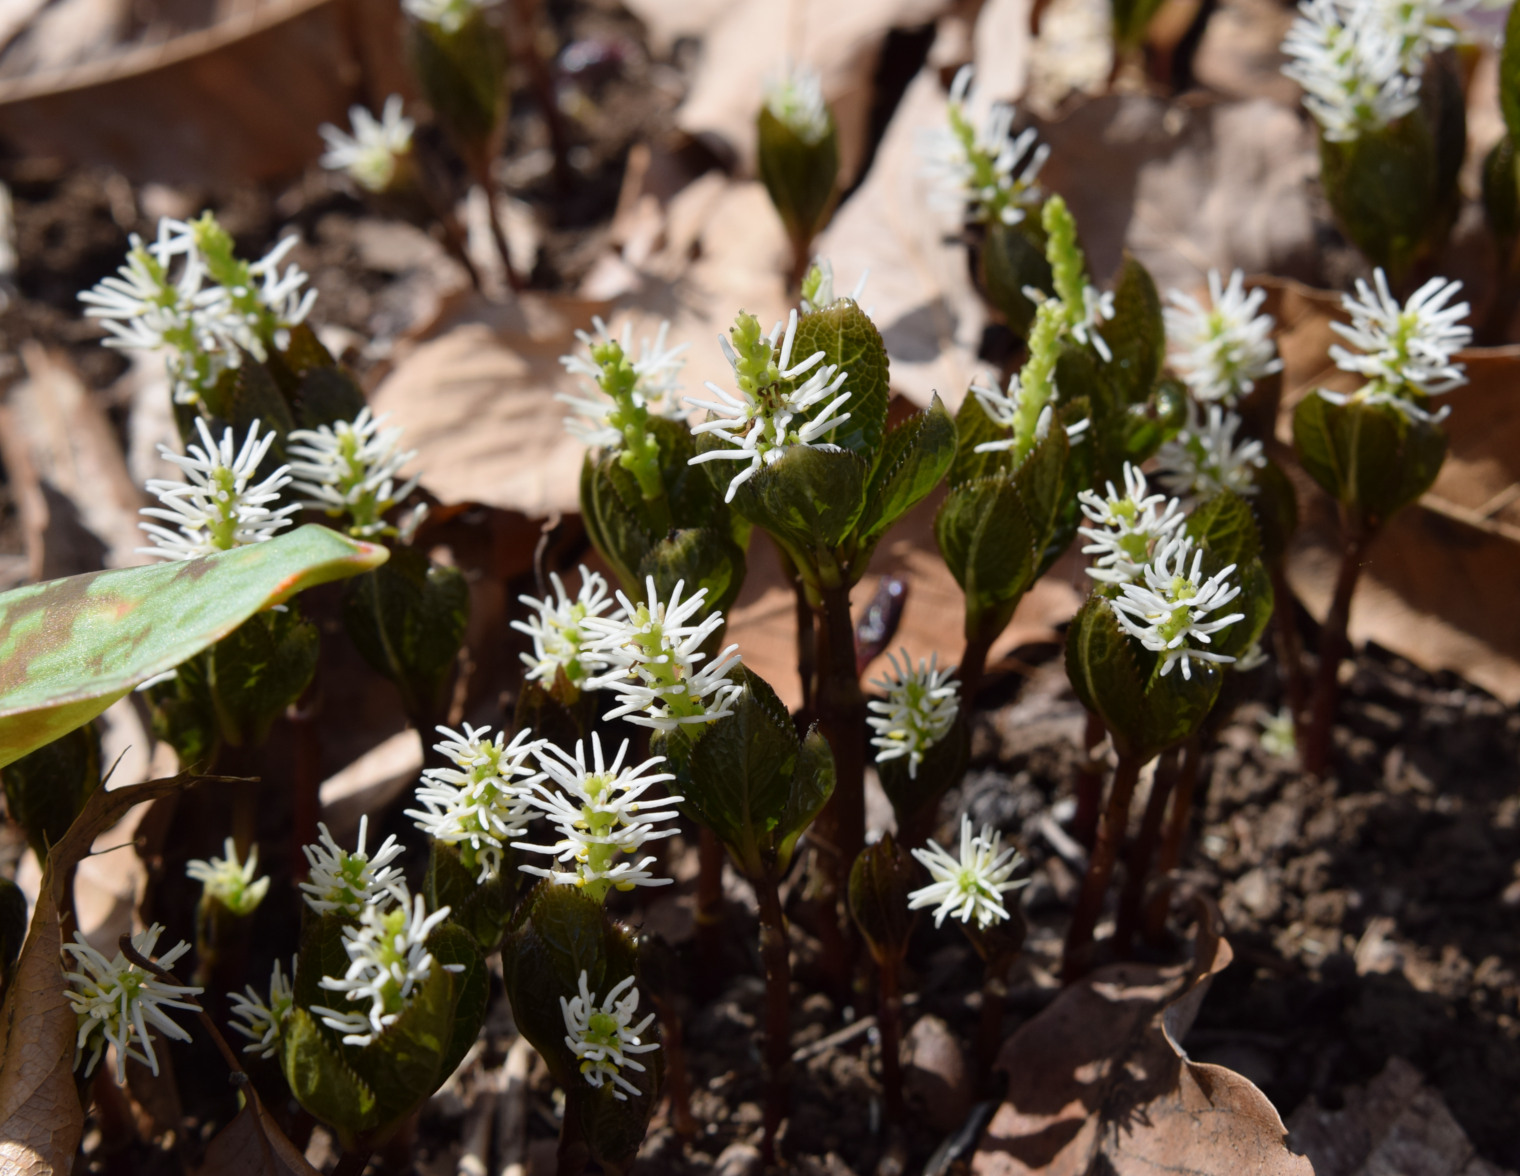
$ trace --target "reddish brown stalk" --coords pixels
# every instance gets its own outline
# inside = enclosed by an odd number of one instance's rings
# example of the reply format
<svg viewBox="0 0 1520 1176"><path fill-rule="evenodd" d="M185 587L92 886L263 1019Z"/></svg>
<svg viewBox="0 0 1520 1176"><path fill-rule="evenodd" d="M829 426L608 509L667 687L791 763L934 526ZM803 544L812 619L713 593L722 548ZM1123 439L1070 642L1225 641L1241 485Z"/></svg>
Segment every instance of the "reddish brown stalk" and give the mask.
<svg viewBox="0 0 1520 1176"><path fill-rule="evenodd" d="M1076 773L1074 784L1076 807L1071 830L1073 837L1085 848L1091 850L1096 838L1103 797L1103 766L1096 753L1106 734L1104 723L1094 714L1088 713L1083 739L1084 758Z"/></svg>
<svg viewBox="0 0 1520 1176"><path fill-rule="evenodd" d="M1196 734L1184 744L1170 811L1155 873L1161 882L1146 907L1143 932L1146 942L1158 946L1163 938L1170 901L1170 875L1179 867L1190 823L1202 752L1201 737Z"/></svg>
<svg viewBox="0 0 1520 1176"><path fill-rule="evenodd" d="M723 931L725 906L722 883L725 850L715 834L704 825L699 832L699 870L697 884L695 921L698 956L697 987L704 996L717 993L723 978Z"/></svg>
<svg viewBox="0 0 1520 1176"><path fill-rule="evenodd" d="M969 706L979 690L985 674L986 664L993 638L979 633L967 640L957 671L957 677L961 684L961 695L964 706Z"/></svg>
<svg viewBox="0 0 1520 1176"><path fill-rule="evenodd" d="M1128 754L1120 754L1106 812L1098 831L1091 861L1074 910L1066 944L1063 963L1063 981L1070 983L1084 975L1091 968L1093 935L1112 876L1127 825L1131 801L1142 763L1138 757Z"/></svg>
<svg viewBox="0 0 1520 1176"><path fill-rule="evenodd" d="M1282 564L1278 563L1271 568L1271 576L1274 598L1274 628L1276 649L1283 682L1286 704L1293 718L1295 733L1299 740L1304 739L1304 723L1309 694L1307 675L1303 664L1301 644L1297 628L1294 601Z"/></svg>
<svg viewBox="0 0 1520 1176"><path fill-rule="evenodd" d="M569 162L569 139L564 119L559 107L552 68L540 48L541 0L514 0L511 9L516 26L511 42L524 69L549 135L553 161L553 172L557 194L563 195L569 192L574 177Z"/></svg>
<svg viewBox="0 0 1520 1176"><path fill-rule="evenodd" d="M840 896L845 893L849 868L864 845L864 778L866 739L866 707L856 670L855 635L847 585L823 590L821 608L823 627L819 661L818 689L815 703L822 731L832 750L836 789L816 821L814 842L826 856L820 899L825 919L838 920L841 916ZM830 950L831 939L824 935L825 965L841 997L848 995L853 971L853 926L846 917L839 929L838 948Z"/></svg>
<svg viewBox="0 0 1520 1176"><path fill-rule="evenodd" d="M292 840L291 865L294 883L306 880L310 869L302 847L316 844L319 837L320 800L319 791L323 776L317 721L320 709L320 698L312 687L287 713L293 732L293 755Z"/></svg>
<svg viewBox="0 0 1520 1176"><path fill-rule="evenodd" d="M1361 572L1369 539L1346 527L1345 548L1336 581L1330 608L1321 631L1318 668L1312 700L1310 718L1302 749L1302 765L1310 774L1323 775L1328 764L1339 693L1338 673L1341 661L1347 651L1349 619L1352 600Z"/></svg>
<svg viewBox="0 0 1520 1176"><path fill-rule="evenodd" d="M774 873L768 870L765 876L754 880L759 909L760 949L765 975L765 1024L764 1065L766 1084L762 1157L767 1165L776 1160L776 1138L789 1111L791 1069L790 1024L790 942Z"/></svg>
<svg viewBox="0 0 1520 1176"><path fill-rule="evenodd" d="M690 1082L686 1064L681 1020L672 1006L665 1000L654 998L661 1029L666 1094L669 1100L671 1125L677 1136L686 1141L696 1137L697 1127L692 1116L690 1104Z"/></svg>
<svg viewBox="0 0 1520 1176"><path fill-rule="evenodd" d="M879 981L877 1019L880 1041L883 1094L888 1123L903 1124L905 1111L903 1099L900 1052L901 1030L901 1003L898 959L892 958L878 968Z"/></svg>
<svg viewBox="0 0 1520 1176"><path fill-rule="evenodd" d="M1180 750L1174 747L1166 752L1158 765L1143 816L1140 834L1131 846L1127 861L1125 882L1121 895L1114 941L1116 951L1122 959L1128 957L1140 917L1144 893L1160 835L1168 801L1178 777Z"/></svg>

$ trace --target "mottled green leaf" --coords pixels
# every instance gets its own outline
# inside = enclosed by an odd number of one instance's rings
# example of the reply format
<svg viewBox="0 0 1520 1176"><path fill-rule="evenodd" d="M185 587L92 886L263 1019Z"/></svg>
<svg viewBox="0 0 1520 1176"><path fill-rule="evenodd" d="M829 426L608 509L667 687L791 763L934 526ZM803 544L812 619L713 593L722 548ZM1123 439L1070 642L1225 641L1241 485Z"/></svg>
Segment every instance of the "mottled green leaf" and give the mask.
<svg viewBox="0 0 1520 1176"><path fill-rule="evenodd" d="M1007 452L976 452L977 445L1006 439L1010 432L997 426L987 414L979 397L968 391L955 417L956 441L956 453L948 473L948 483L952 489L997 472L1007 463Z"/></svg>
<svg viewBox="0 0 1520 1176"><path fill-rule="evenodd" d="M1418 498L1432 485L1445 458L1447 439L1439 425L1427 420L1414 420L1392 404L1356 402L1338 406L1313 393L1296 405L1293 423L1295 451L1308 474L1339 501L1363 529L1376 530L1395 512Z"/></svg>
<svg viewBox="0 0 1520 1176"><path fill-rule="evenodd" d="M832 751L820 730L814 725L801 742L800 751L789 787L786 802L779 821L772 834L775 876L783 875L789 866L798 841L831 797L837 781Z"/></svg>
<svg viewBox="0 0 1520 1176"><path fill-rule="evenodd" d="M875 323L852 299L840 298L832 304L801 317L792 354L793 364L822 350L825 364L834 364L849 375L841 391L851 394L843 409L850 417L828 440L874 464L878 459L890 401L889 362L886 349Z"/></svg>
<svg viewBox="0 0 1520 1176"><path fill-rule="evenodd" d="M199 559L89 574L22 588L0 596L0 767L93 718L141 682L177 666L233 631L251 615L314 585L351 576L380 565L387 556L384 548L350 540L327 527L307 526L272 540Z"/></svg>
<svg viewBox="0 0 1520 1176"><path fill-rule="evenodd" d="M470 933L481 953L489 954L498 948L511 918L515 897L515 882L522 876L514 870L503 869L481 883L476 872L464 866L457 847L433 839L430 844L429 864L424 879L423 891L430 911L450 907L449 921Z"/></svg>
<svg viewBox="0 0 1520 1176"><path fill-rule="evenodd" d="M946 734L924 751L922 760L911 773L908 757L901 757L878 762L877 771L884 791L893 807L899 832L906 845L918 845L927 835L936 815L941 798L963 778L968 763L970 744L969 727L962 711Z"/></svg>
<svg viewBox="0 0 1520 1176"><path fill-rule="evenodd" d="M637 569L656 540L645 515L645 504L635 478L618 463L616 455L604 455L594 461L589 452L583 464L580 486L580 503L589 538L611 568L625 591L637 595L641 590Z"/></svg>
<svg viewBox="0 0 1520 1176"><path fill-rule="evenodd" d="M848 450L827 450L800 445L791 447L779 461L765 467L737 489L733 504L737 512L775 537L803 569L814 565L820 555L837 549L851 533L863 510L868 462ZM708 462L708 468L726 483L733 471L723 462ZM699 450L721 443L708 435L699 440Z"/></svg>

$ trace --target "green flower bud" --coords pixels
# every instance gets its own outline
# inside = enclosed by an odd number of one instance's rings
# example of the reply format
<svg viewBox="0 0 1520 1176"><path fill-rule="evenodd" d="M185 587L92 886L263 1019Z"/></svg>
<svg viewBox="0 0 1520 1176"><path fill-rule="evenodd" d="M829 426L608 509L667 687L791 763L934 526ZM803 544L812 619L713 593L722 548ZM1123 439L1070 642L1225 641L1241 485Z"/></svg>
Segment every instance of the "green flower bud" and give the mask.
<svg viewBox="0 0 1520 1176"><path fill-rule="evenodd" d="M771 87L758 117L758 172L798 254L805 256L807 245L827 221L835 202L839 162L838 130L832 115L824 101L817 75L800 68Z"/></svg>

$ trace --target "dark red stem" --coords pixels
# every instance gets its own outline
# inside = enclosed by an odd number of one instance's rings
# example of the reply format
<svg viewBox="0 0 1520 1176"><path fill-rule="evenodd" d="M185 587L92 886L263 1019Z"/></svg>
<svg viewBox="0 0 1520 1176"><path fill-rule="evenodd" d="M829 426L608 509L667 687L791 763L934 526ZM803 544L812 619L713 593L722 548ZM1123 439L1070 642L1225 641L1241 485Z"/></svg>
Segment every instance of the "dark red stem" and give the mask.
<svg viewBox="0 0 1520 1176"><path fill-rule="evenodd" d="M1146 884L1162 827L1168 800L1178 777L1180 750L1175 748L1166 752L1158 765L1147 802L1139 835L1130 848L1114 938L1115 949L1122 959L1128 957L1140 917Z"/></svg>
<svg viewBox="0 0 1520 1176"><path fill-rule="evenodd" d="M1312 701L1312 709L1302 751L1302 765L1307 772L1322 776L1328 764L1339 691L1338 670L1347 650L1349 621L1352 600L1362 569L1368 539L1348 528L1346 534L1345 549L1337 577L1330 608L1321 631L1319 661Z"/></svg>
<svg viewBox="0 0 1520 1176"><path fill-rule="evenodd" d="M1083 976L1091 967L1093 933L1106 896L1126 829L1131 801L1142 763L1138 757L1121 753L1110 790L1107 810L1099 829L1091 861L1074 910L1064 953L1063 980L1069 983Z"/></svg>
<svg viewBox="0 0 1520 1176"><path fill-rule="evenodd" d="M754 880L759 909L760 949L765 975L765 1026L764 1063L766 1086L762 1156L766 1165L775 1162L776 1138L789 1111L791 1068L790 1023L790 943L774 872L768 869L765 876Z"/></svg>

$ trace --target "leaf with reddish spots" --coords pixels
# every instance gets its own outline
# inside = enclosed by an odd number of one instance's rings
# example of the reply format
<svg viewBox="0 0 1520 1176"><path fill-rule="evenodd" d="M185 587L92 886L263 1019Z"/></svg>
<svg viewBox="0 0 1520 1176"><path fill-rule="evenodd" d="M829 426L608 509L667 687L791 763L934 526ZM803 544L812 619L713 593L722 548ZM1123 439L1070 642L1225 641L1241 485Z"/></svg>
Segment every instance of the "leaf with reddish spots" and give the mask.
<svg viewBox="0 0 1520 1176"><path fill-rule="evenodd" d="M0 595L0 768L85 723L143 681L170 670L232 632L250 616L315 585L352 576L379 566L389 555L384 547L351 540L329 528L308 525L276 539L193 560L94 573L33 585Z"/></svg>

